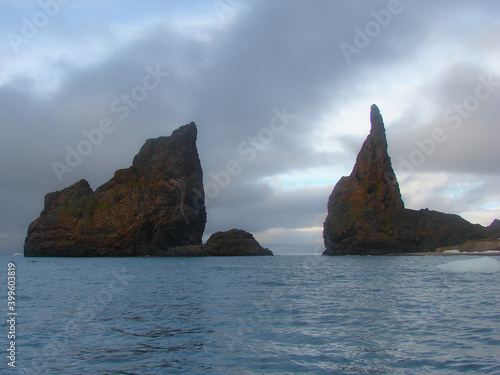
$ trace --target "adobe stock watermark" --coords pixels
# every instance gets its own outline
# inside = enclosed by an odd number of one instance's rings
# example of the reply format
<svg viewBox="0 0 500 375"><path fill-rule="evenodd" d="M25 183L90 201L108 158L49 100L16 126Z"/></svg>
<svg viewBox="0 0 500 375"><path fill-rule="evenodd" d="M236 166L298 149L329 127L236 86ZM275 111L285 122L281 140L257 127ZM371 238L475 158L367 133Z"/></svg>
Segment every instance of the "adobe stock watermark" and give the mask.
<svg viewBox="0 0 500 375"><path fill-rule="evenodd" d="M65 147L66 155L63 162L57 161L52 162L51 166L60 183L63 182L63 177L65 173L70 173L82 163L85 157L89 156L95 148L101 145L106 135L111 134L116 128L116 121L109 117L103 117L95 128L90 130L82 130L83 139L73 147L69 145ZM154 67L146 66L146 73L140 84L133 87L130 91L113 100L110 104L110 111L116 115L118 120L123 121L129 117L130 113L148 98L149 93L158 88L170 74L161 70L160 63Z"/></svg>
<svg viewBox="0 0 500 375"><path fill-rule="evenodd" d="M31 368L35 371L29 373L44 374L49 373L50 367L52 363L59 359L67 356L69 347L74 337L82 333L85 324L91 323L95 319L97 314L111 304L115 294L124 292L136 276L125 273L126 269L124 266L120 271L111 271L114 277L109 283L98 290L93 291L89 297L78 305L73 317L66 322L61 324L61 332L62 336L52 338L49 343L40 350L35 351L36 357L31 360Z"/></svg>
<svg viewBox="0 0 500 375"><path fill-rule="evenodd" d="M298 116L288 113L285 106L282 111L275 108L273 110L274 115L267 126L259 130L255 136L250 136L239 144L237 148L238 154L243 157L246 162L250 163L255 160L259 152L263 151L275 138L276 134L284 131L291 121ZM208 174L211 180L204 184L204 193L196 189L193 190L195 197L193 200L193 208L188 209L182 214L188 223L191 217L210 204L210 201L216 198L224 189L228 187L233 178L237 176L243 172L243 166L238 160L231 160L226 163L225 169L215 172L212 171Z"/></svg>
<svg viewBox="0 0 500 375"><path fill-rule="evenodd" d="M38 35L39 35L40 30L47 26L52 18L56 17L59 13L62 6L67 4L72 0L40 0L38 3L40 9L34 13L31 17L22 17L22 25L19 33L13 32L9 32L7 35L11 46L17 55L21 46L28 43Z"/></svg>
<svg viewBox="0 0 500 375"><path fill-rule="evenodd" d="M278 319L280 324L286 325L294 322L294 316L287 309L287 305L283 305L283 300L288 300L287 296L303 295L303 284L296 282L294 275L290 274L284 274L273 280L283 286L279 288L273 288L262 292L262 297L248 303L248 313L245 317L237 319L237 325L234 331L224 335L225 346L229 352L251 350L251 345L248 344L249 337L261 331L263 322L268 322L272 319ZM299 265L297 264L297 271L301 273L317 273L320 266L327 259L321 255L325 248L321 241L317 241L314 246L312 255L306 256L299 258L304 260L302 264L302 270L298 269Z"/></svg>
<svg viewBox="0 0 500 375"><path fill-rule="evenodd" d="M233 13L245 0L215 0L212 4L214 9L218 16L220 20L224 20L227 16Z"/></svg>
<svg viewBox="0 0 500 375"><path fill-rule="evenodd" d="M439 145L445 143L449 138L450 130L457 131L462 127L464 119L470 118L472 114L480 108L481 103L489 99L500 85L500 79L492 74L487 78L483 76L478 77L478 83L475 88L473 94L465 97L461 103L455 103L443 113L442 117L443 121L449 125L449 129L442 127L435 127L428 138L414 140L417 147L408 154L408 159L399 154L398 160L399 162L398 170L404 174L410 174L415 172L416 168L424 164L427 158L433 155L436 151Z"/></svg>
<svg viewBox="0 0 500 375"><path fill-rule="evenodd" d="M238 318L237 323L236 330L224 336L225 345L228 352L243 351L248 350L250 347L247 342L247 336L260 331L263 323L269 320L269 317L275 313L278 303L280 295L278 290L275 289L265 292L266 296L257 301L248 302L249 305L253 305L253 309L248 309L251 311L243 318Z"/></svg>
<svg viewBox="0 0 500 375"><path fill-rule="evenodd" d="M352 61L352 55L355 54L359 55L363 49L367 47L371 44L372 40L379 36L383 29L385 29L391 23L393 16L401 13L404 9L404 7L400 0L389 0L386 8L378 11L372 10L370 13L372 17L372 20L368 21L363 28L356 26L354 29L355 33L352 44L342 41L339 46L348 64ZM406 1L410 2L413 0L408 0Z"/></svg>

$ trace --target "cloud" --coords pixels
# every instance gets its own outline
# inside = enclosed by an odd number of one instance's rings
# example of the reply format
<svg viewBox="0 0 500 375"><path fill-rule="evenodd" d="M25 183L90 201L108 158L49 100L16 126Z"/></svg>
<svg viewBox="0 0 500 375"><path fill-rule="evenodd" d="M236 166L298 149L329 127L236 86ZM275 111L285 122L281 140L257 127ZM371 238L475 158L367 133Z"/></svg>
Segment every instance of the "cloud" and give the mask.
<svg viewBox="0 0 500 375"><path fill-rule="evenodd" d="M418 209L427 208L448 213L460 213L466 219L474 223L480 223L486 226L500 216L500 196L499 192L500 180L499 176L486 176L480 179L476 175L466 174L434 173L418 173L399 180L403 198L406 208ZM422 181L426 181L425 185Z"/></svg>
<svg viewBox="0 0 500 375"><path fill-rule="evenodd" d="M238 225L250 231L263 231L268 228L277 227L291 229L296 229L321 226L326 216L326 206L332 187L301 188L292 190L273 189L267 184L237 184L236 189L226 192L217 206L212 210L213 216L208 224L213 228L226 228L232 225ZM236 211L241 213L238 217L233 213Z"/></svg>
<svg viewBox="0 0 500 375"><path fill-rule="evenodd" d="M277 1L240 2L224 17L208 2L147 3L133 8L114 2L88 2L85 8L76 9L76 3L69 4L15 55L4 38L0 77L0 178L1 204L0 231L10 234L9 238L22 238L29 223L40 214L44 193L61 189L84 177L95 188L112 177L114 170L128 167L146 138L168 135L177 127L195 120L199 129L198 147L207 184L232 161L238 162L242 171L210 201L207 233L238 225L259 233L265 240L292 238L312 244L312 234L323 222L329 193L338 179L351 171L358 149L369 130L369 105L378 103L386 122L392 160L399 174L399 156L408 159L418 140L429 138L436 127L446 129L447 138L408 178L421 185L424 173L439 181L439 173L448 173L459 179L461 174L480 175L485 199L469 200L478 190L470 189L461 199L472 203L455 208L450 200L429 201L446 211L452 208L474 212L473 203L486 207L497 198L494 193L498 163L497 89L454 131L442 114L474 93L480 75L487 78L494 72L498 48L495 43L499 2L445 1L425 4L401 0L393 10L387 1ZM111 119L114 129L60 182L52 168L53 161L64 162L68 147L75 149L85 137L83 132L98 128L103 119ZM14 6L12 2L4 5L2 35L21 29L22 17L31 17L38 9L38 4ZM131 103L127 117L117 109L128 95L138 94L148 72L157 68L169 75L141 101ZM357 30L365 31L372 30L367 44L348 60L340 47L342 42L355 45ZM279 132L271 128L277 110L294 115ZM419 203L417 190L408 188L408 201ZM423 192L429 198L436 191Z"/></svg>
<svg viewBox="0 0 500 375"><path fill-rule="evenodd" d="M495 114L500 97L500 77L476 66L459 64L461 65L450 66L439 80L427 84L419 90L419 96L427 98L428 103L417 104L393 126L395 135L392 148L394 153L395 165L406 172L425 171L466 173L478 175L489 174L498 174L500 170L500 151L497 145L500 134L500 128ZM434 108L434 114L429 118L422 117L418 112L426 110L424 108Z"/></svg>

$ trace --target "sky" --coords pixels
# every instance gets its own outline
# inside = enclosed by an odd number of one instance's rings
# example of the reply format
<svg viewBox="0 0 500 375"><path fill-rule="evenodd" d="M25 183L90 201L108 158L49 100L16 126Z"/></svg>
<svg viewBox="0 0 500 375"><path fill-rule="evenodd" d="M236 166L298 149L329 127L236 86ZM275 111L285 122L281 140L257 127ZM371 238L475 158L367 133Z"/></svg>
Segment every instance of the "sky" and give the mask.
<svg viewBox="0 0 500 375"><path fill-rule="evenodd" d="M41 214L45 193L62 189L83 178L95 189L110 179L116 169L127 168L147 138L170 135L177 127L195 121L198 128L198 149L204 173L208 219L204 238L217 231L239 228L252 232L258 241L276 254L320 254L323 250L322 228L330 192L341 177L350 174L360 148L370 129L369 116L371 104L378 104L385 122L390 153L406 208L424 208L459 214L471 222L487 225L500 216L500 2L453 0L427 1L407 0L372 1L308 0L200 0L190 1L0 0L0 254L21 253L28 226Z"/></svg>

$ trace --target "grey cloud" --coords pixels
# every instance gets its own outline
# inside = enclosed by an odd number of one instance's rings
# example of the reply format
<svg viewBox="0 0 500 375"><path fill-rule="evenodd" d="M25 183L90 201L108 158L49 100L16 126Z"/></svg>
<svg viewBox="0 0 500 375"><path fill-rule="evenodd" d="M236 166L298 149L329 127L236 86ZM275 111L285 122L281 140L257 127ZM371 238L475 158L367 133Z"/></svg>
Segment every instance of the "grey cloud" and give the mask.
<svg viewBox="0 0 500 375"><path fill-rule="evenodd" d="M338 44L353 41L356 26L362 28L374 17L370 12L387 9L387 1L287 1L250 1L240 7L238 17L225 28L206 26L206 38L192 38L165 24L139 28L133 40L124 42L113 31L103 15L97 21L85 16L72 24L76 10L71 8L47 27L40 39L31 41L26 53L39 49L52 38L65 43L72 39L85 51L97 52L91 45L97 40L95 33L85 28L92 23L105 35L94 63L79 64L59 51L45 62L51 76L60 77L59 88L45 97L37 88L36 74L31 72L15 77L0 87L0 151L2 211L0 233L8 226L12 237L22 237L29 223L39 214L44 193L61 189L82 178L88 179L94 188L108 180L116 169L128 167L133 157L147 138L168 135L180 125L195 121L199 129L198 144L206 182L210 172L222 171L230 160L240 161L243 170L209 205L209 231L225 229L237 223L249 230L263 231L275 227L294 228L319 225L332 187L305 189L284 193L261 183L262 179L294 171L307 170L332 163L348 165L353 155L313 151L311 133L322 123L324 113L363 93L365 82L377 82L378 74L408 64L432 42L429 38L437 32L462 35L476 26L473 22L464 22L459 30L439 26L444 14L459 19L473 9L481 17L498 11L498 2L451 2L427 3L400 1L404 9L348 64ZM485 104L475 115L475 123L486 124L484 130L474 132L464 126L456 135L457 141L450 140L435 155L431 167L468 170L481 161L486 173L498 171L494 161L498 154L492 143L498 133L491 119L496 117L493 106ZM117 128L72 172L60 183L51 168L51 162L64 160L67 145L74 147L83 139L82 130L96 128L103 117L112 118ZM125 119L119 121L110 104L142 83L147 67L158 65L171 74ZM239 145L269 126L275 111L285 109L296 116L250 163L238 151ZM470 81L452 75L421 93L433 96L443 109L460 90L450 87L460 81L465 94ZM415 138L433 127L416 127L410 136L408 123L392 124L390 137L395 138L393 155L404 154ZM350 154L355 154L357 139L347 135L340 139ZM466 140L471 148L461 160L456 151ZM474 157L474 151L479 147L486 152Z"/></svg>
<svg viewBox="0 0 500 375"><path fill-rule="evenodd" d="M423 123L418 114L423 108L417 104L400 120L390 129L394 131L393 159L396 167L408 171L409 167L403 168L410 163L415 172L435 171L452 171L457 173L484 174L498 174L500 170L500 150L497 143L500 138L500 128L498 124L498 103L500 99L500 77L492 75L492 72L468 64L452 67L440 80L428 84L418 93L436 106L436 115L430 120Z"/></svg>
<svg viewBox="0 0 500 375"><path fill-rule="evenodd" d="M239 196L233 192L230 197L224 198L228 200L231 204L221 204L209 213L209 223L206 231L222 230L226 228L240 227L253 232L262 232L270 228L278 228L295 229L321 226L326 216L326 203L333 187L309 188L304 188L288 191L272 191L266 186L256 184L254 187L250 186L245 189L238 189ZM255 192L259 188L263 193L259 199L255 199L255 194L245 199L247 193ZM236 208L238 215L233 212Z"/></svg>
<svg viewBox="0 0 500 375"><path fill-rule="evenodd" d="M441 184L437 184L431 188L427 188L423 185L422 194L417 195L412 192L409 194L403 194L403 198L408 208L416 209L427 208L444 212L449 213L465 212L466 213L477 211L491 212L490 219L486 220L483 224L488 225L493 221L498 210L500 199L500 195L498 187L500 184L500 178L497 176L487 176L479 180L475 176L467 175L449 175ZM411 184L411 177L406 182Z"/></svg>

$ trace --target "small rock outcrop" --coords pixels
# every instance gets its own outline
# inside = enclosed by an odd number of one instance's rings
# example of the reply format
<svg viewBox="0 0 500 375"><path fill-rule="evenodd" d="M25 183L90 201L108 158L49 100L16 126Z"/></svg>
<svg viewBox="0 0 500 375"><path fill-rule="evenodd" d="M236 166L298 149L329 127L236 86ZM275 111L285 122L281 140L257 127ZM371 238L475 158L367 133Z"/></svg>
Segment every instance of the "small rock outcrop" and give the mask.
<svg viewBox="0 0 500 375"><path fill-rule="evenodd" d="M45 256L59 257L108 256L146 256L172 247L201 244L206 221L206 212L204 204L202 170L196 145L197 129L195 124L191 123L174 131L170 137L162 137L147 140L140 152L136 155L130 168L116 171L113 178L93 192L87 181L82 180L61 191L50 193L45 196L45 206L40 216L29 227L23 254L28 257Z"/></svg>
<svg viewBox="0 0 500 375"><path fill-rule="evenodd" d="M328 215L325 221L323 234L325 247L324 255L360 255L433 251L440 247L462 244L466 241L498 236L500 232L497 221L487 228L470 223L457 215L452 215L426 209L417 211L405 209L396 178L387 149L388 148L384 124L377 105L372 105L371 110L371 131L358 154L354 168L349 177L342 177L333 190L328 202Z"/></svg>
<svg viewBox="0 0 500 375"><path fill-rule="evenodd" d="M224 232L218 232L211 235L206 244L211 249L221 256L243 256L266 255L273 255L272 251L262 247L257 241L252 234L240 229L234 229Z"/></svg>
<svg viewBox="0 0 500 375"><path fill-rule="evenodd" d="M252 234L240 229L230 229L232 230L221 232L217 232L211 235L205 244L194 246L187 246L170 248L164 251L160 251L154 255L158 256L184 256L188 257L201 256L248 256L273 255L272 251L261 246L257 241Z"/></svg>

